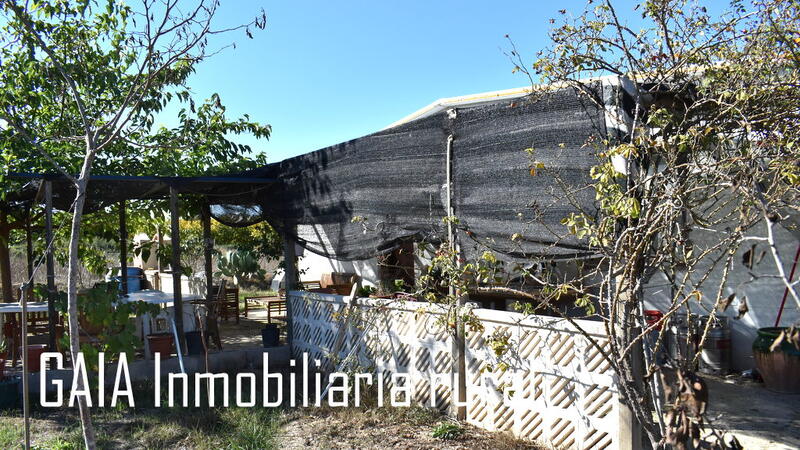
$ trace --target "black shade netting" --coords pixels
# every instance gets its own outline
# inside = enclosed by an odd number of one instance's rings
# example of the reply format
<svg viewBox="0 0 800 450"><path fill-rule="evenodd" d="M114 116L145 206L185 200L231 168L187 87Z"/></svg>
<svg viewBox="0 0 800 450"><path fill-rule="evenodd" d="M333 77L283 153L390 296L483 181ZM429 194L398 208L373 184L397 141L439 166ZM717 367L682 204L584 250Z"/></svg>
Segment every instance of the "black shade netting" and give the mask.
<svg viewBox="0 0 800 450"><path fill-rule="evenodd" d="M462 250L469 257L488 249L515 260L541 256L556 258L584 257L591 253L585 242L568 233L561 221L571 213L584 212L592 216L596 214L595 194L589 174L590 168L598 163L595 146L606 134L605 109L584 95L579 95L571 89L564 89L510 102L459 109L453 124L454 137L453 178L455 209L463 235L460 239Z"/></svg>
<svg viewBox="0 0 800 450"><path fill-rule="evenodd" d="M259 212L279 230L283 224L297 224L297 240L308 250L340 260L365 259L390 250L406 239L425 240L435 243L446 240L445 198L448 136L452 134L452 176L453 206L463 251L470 257L489 248L510 261L534 257L567 258L592 254L586 244L570 235L561 221L571 213L582 211L594 216L596 207L588 171L598 162L591 141L601 142L606 136L606 110L601 99L599 103L569 87L511 100L506 100L443 112L370 135L254 170L238 176L275 177L281 182L260 193L259 205L244 212L241 206L228 207L220 202L212 211L216 219L229 224L257 222ZM602 93L599 82L590 93L598 98L615 96ZM532 162L541 162L544 167L531 176ZM535 149L531 155L525 149Z"/></svg>
<svg viewBox="0 0 800 450"><path fill-rule="evenodd" d="M364 259L393 249L399 241L406 239L439 239L445 214L441 193L445 178L445 132L443 126L443 113L430 117L296 157L240 175L279 178L281 182L262 195L260 207L266 219L279 229L286 223L298 224L296 238L309 251L343 260ZM224 223L233 224L242 213L241 208L230 208L220 204L211 209L214 217ZM251 215L246 223L253 223Z"/></svg>

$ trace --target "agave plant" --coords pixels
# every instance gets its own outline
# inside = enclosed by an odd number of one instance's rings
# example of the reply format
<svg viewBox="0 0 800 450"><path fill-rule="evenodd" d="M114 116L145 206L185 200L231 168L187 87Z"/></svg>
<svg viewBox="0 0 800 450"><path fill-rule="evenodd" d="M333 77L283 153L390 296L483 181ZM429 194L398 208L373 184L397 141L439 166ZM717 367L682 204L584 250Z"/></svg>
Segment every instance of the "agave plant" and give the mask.
<svg viewBox="0 0 800 450"><path fill-rule="evenodd" d="M241 284L241 282L254 278L263 278L266 272L260 265L256 254L248 250L239 250L228 252L227 256L222 256L218 261L217 265L219 270L216 275L223 276L233 279L236 284Z"/></svg>

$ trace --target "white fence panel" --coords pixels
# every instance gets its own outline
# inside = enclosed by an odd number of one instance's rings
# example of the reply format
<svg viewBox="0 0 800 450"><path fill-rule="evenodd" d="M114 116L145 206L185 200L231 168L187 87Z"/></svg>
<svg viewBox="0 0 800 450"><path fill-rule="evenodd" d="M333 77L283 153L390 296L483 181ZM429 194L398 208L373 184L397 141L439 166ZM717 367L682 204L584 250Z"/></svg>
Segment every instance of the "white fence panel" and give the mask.
<svg viewBox="0 0 800 450"><path fill-rule="evenodd" d="M476 309L475 313L486 329L480 333L468 333L466 338L467 422L489 430L503 431L560 448L591 449L613 449L625 446L630 438L621 434L620 409L615 375L596 347L565 320L541 316L528 317L512 312ZM435 388L435 405L441 409L449 408L452 396L453 376L453 338L426 303L373 299L357 299L352 308L350 323L336 359L343 360L356 345L354 353L362 367L370 368L385 379L386 390L390 389L392 374L407 374L413 386L413 397L416 402L429 407L432 382ZM289 295L292 318L292 350L296 356L306 351L311 358L324 359L331 356L342 321L337 317L346 313L345 296L292 291ZM608 345L602 322L575 321L602 348ZM499 359L492 347L492 337L505 336L509 350Z"/></svg>
<svg viewBox="0 0 800 450"><path fill-rule="evenodd" d="M596 347L564 319L541 316L525 317L519 313L478 309L474 312L486 329L481 333L468 333L466 347L468 422L486 429L510 432L517 436L548 443L558 448L599 449L620 447L619 403L615 375ZM602 323L580 320L577 325L591 334L595 342L602 348L607 344ZM509 350L500 359L487 343L493 336L506 336ZM503 370L498 368L501 362L507 365ZM507 398L504 402L501 391L505 391Z"/></svg>

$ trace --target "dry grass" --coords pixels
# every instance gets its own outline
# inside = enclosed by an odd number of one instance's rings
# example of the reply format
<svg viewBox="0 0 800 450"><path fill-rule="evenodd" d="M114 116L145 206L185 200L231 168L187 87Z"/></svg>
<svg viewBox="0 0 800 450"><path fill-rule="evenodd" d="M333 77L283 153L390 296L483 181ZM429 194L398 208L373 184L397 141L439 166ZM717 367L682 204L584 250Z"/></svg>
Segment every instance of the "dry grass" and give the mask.
<svg viewBox="0 0 800 450"><path fill-rule="evenodd" d="M276 437L282 415L280 410L267 408L179 407L152 408L152 387L141 385L136 388L136 407L102 408L92 408L92 415L95 426L99 448L146 449L175 448L198 449L256 449L276 447ZM81 429L76 409L35 409L31 423L33 447L43 449L83 449ZM22 436L22 417L17 413L0 417L0 448L20 448Z"/></svg>
<svg viewBox="0 0 800 450"><path fill-rule="evenodd" d="M505 433L491 433L453 420L433 409L419 407L397 408L377 406L374 393L365 393L364 406L357 408L265 408L153 407L153 389L150 384L135 384L136 407L94 408L92 412L100 448L145 449L172 448L196 449L333 448L392 448L495 449L542 448L533 443L517 439ZM83 449L81 431L75 408L43 409L34 410L31 433L35 449ZM22 437L22 420L18 412L0 416L0 448L19 448ZM217 404L221 404L221 394L218 390ZM195 397L190 384L189 398Z"/></svg>
<svg viewBox="0 0 800 450"><path fill-rule="evenodd" d="M456 422L433 409L418 407L403 408L379 407L372 406L360 408L309 408L289 410L285 413L284 419L285 423L277 438L281 448L293 449L304 448L354 449L373 448L400 448L407 449L430 448L453 449L533 449L542 448L533 443L517 439L507 433L492 433L461 423ZM441 423L453 423L452 427L461 431L452 439L442 439L434 437L434 431Z"/></svg>

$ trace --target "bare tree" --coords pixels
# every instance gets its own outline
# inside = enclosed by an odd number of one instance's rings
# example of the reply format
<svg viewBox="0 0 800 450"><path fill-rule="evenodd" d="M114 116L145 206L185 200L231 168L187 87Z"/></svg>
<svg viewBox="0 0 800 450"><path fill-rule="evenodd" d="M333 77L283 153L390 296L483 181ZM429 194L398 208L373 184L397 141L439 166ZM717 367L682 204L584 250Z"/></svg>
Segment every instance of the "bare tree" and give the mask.
<svg viewBox="0 0 800 450"><path fill-rule="evenodd" d="M613 2L592 3L575 19L562 9L563 23L551 31L552 46L540 52L532 65L527 65L514 45L508 53L516 70L543 84L533 90L535 94L558 88L572 90L600 108L608 108L596 86L598 75L622 80L631 106L621 109L622 139L607 135L586 142L599 155L588 186L565 186L563 196L570 199L577 190L592 189L596 195L597 211L576 210L561 222L594 251L594 259L572 263L569 271L555 270L546 258L515 265L503 264L489 249L478 260L454 265L455 256L444 247L433 260L431 276L423 277L423 295L455 306L458 300L437 290L442 278L462 292L501 292L531 299L519 308L529 314L544 312L564 317L580 330L574 316L561 307L568 298L588 316L604 321L609 344L601 347L588 333L583 333L618 374L620 393L654 447L698 445L705 418L707 390L702 379L693 375L690 360L677 367L677 374L667 373L641 345L654 330L661 329L655 346L662 346L667 326L679 310L700 312L711 317L698 332L703 346L715 316L727 309L735 298L740 297L740 316L747 313L747 303L728 280L736 265L743 262L752 280L768 278L779 280L799 307L798 283L788 279L775 233L777 225L796 230L800 201L799 111L797 105L800 68L800 6L795 2L768 1L734 2L727 12L712 17L704 6L685 1L651 0L636 5L643 24L635 29L621 21ZM671 284L669 307L659 322L648 325L644 315L644 290L652 274L661 273ZM772 257L775 269L767 274L752 263L757 254ZM536 176L549 170L531 155L531 176ZM737 444L718 435L713 444L720 448L735 448ZM524 229L509 239L524 242ZM784 337L797 340L797 331L791 328ZM705 237L703 246L693 243L699 233ZM537 288L535 293L520 287L521 282Z"/></svg>

